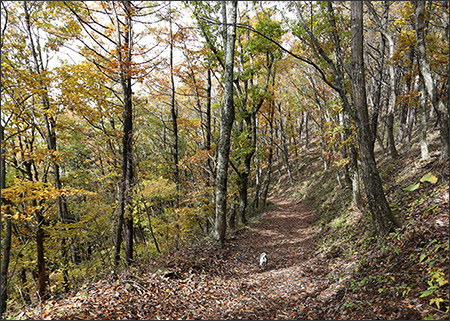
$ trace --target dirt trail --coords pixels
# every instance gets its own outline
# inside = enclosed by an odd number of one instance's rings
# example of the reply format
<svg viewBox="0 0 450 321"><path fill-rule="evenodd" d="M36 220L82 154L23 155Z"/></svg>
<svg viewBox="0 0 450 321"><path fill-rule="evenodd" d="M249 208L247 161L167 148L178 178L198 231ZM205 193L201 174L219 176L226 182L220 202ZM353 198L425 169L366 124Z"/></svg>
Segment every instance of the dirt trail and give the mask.
<svg viewBox="0 0 450 321"><path fill-rule="evenodd" d="M314 212L303 204L290 202L272 197L273 205L247 226L235 232L228 240L224 248L192 248L188 254L180 250L182 255L173 259L174 264L168 267L178 269L180 278L191 280L202 278L195 286L197 295L201 300L189 300L189 304L196 312L184 311L179 315L183 318L214 319L295 319L320 318L327 293L326 289L330 282L324 276L327 271L327 264L316 255L314 238L317 232L313 231ZM265 268L259 267L259 257L262 252L267 253L268 263ZM200 266L191 263L200 259ZM197 271L192 272L192 266L197 266ZM311 302L320 300L319 304Z"/></svg>
<svg viewBox="0 0 450 321"><path fill-rule="evenodd" d="M277 199L271 199L276 205L261 215L258 221L244 229L245 234L238 236L239 246L248 247L249 254L248 259L251 261L245 262L250 266L255 265L259 256L262 252L266 252L268 256L268 265L266 270L271 271L289 267L303 263L310 256L314 246L313 240L314 236L310 228L313 221L313 212L301 204L297 204Z"/></svg>
<svg viewBox="0 0 450 321"><path fill-rule="evenodd" d="M230 279L236 279L240 284L240 290L245 293L246 307L243 311L233 313L232 317L237 318L255 319L304 318L313 317L322 311L316 304L311 311L308 303L329 285L329 280L323 277L328 271L322 262L317 262L319 258L315 256L315 244L314 240L316 233L312 228L314 213L311 209L300 203L294 203L278 199L271 199L275 204L259 217L257 221L237 233L236 239L231 239L231 255L227 261L230 267L234 266L234 271ZM267 253L268 265L264 270L258 266L258 257L263 252ZM320 301L327 299L324 291Z"/></svg>

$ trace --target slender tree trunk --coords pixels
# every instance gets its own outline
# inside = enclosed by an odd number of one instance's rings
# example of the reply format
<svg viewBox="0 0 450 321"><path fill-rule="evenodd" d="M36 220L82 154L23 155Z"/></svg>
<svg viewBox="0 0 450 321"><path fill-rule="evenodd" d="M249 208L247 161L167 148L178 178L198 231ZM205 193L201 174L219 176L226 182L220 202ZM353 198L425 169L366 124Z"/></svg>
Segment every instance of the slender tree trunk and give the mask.
<svg viewBox="0 0 450 321"><path fill-rule="evenodd" d="M305 149L307 153L309 150L309 113L307 110L305 113L305 130L304 128L305 136Z"/></svg>
<svg viewBox="0 0 450 321"><path fill-rule="evenodd" d="M10 259L11 244L12 232L12 222L11 218L6 217L2 217L1 220L5 222L4 228L5 228L3 237L2 242L2 257L1 268L0 283L1 287L0 298L0 319L6 310L7 305L8 293L8 271ZM1 189L6 188L6 170L3 145L4 137L4 128L0 123L0 143L1 141L0 150L0 185ZM5 201L2 198L1 203L5 210L5 213L11 215L11 211Z"/></svg>
<svg viewBox="0 0 450 321"><path fill-rule="evenodd" d="M252 208L255 210L259 208L261 192L262 174L262 170L260 160L260 159L258 156L256 168L255 187L254 197L252 205Z"/></svg>
<svg viewBox="0 0 450 321"><path fill-rule="evenodd" d="M353 98L360 124L358 127L358 139L362 168L363 179L370 209L372 214L373 222L375 226L378 236L383 237L389 230L389 220L399 226L400 224L393 215L385 197L380 177L376 165L373 149L373 142L370 127L366 96L364 71L363 48L363 1L352 1L351 6L351 57Z"/></svg>
<svg viewBox="0 0 450 321"><path fill-rule="evenodd" d="M226 228L226 220L227 188L229 159L231 132L234 120L233 84L234 54L236 34L237 1L227 2L223 5L224 15L224 22L223 20L224 34L225 62L225 85L224 102L222 108L217 163L216 190L216 211L214 233L220 244L224 243Z"/></svg>
<svg viewBox="0 0 450 321"><path fill-rule="evenodd" d="M388 146L390 153L392 159L397 159L399 156L395 146L394 129L394 116L393 107L391 110L391 106L390 103L388 108L387 123L387 140ZM392 97L393 96L388 100L391 101Z"/></svg>
<svg viewBox="0 0 450 321"><path fill-rule="evenodd" d="M401 105L400 106L400 120L397 135L396 142L399 143L403 143L404 140L406 135L406 129L408 117L409 109L407 106Z"/></svg>
<svg viewBox="0 0 450 321"><path fill-rule="evenodd" d="M303 132L304 116L303 117L304 111L302 111L300 116L299 118L298 131L299 143L299 147L301 150L301 145L303 136Z"/></svg>
<svg viewBox="0 0 450 321"><path fill-rule="evenodd" d="M132 100L131 73L130 69L132 56L131 50L132 46L132 35L131 14L128 10L132 7L130 1L125 1L123 4L125 12L125 28L122 47L122 37L119 19L116 11L115 4L111 3L112 8L115 15L117 45L118 49L119 73L122 92L123 114L122 158L121 171L121 178L119 190L118 221L116 234L115 255L115 262L117 266L120 256L120 250L122 238L122 228L124 220L125 222L125 260L128 265L132 263L133 259L133 218L130 209L130 195L133 179L134 170L133 159L133 111Z"/></svg>
<svg viewBox="0 0 450 321"><path fill-rule="evenodd" d="M373 95L373 109L371 123L372 136L372 140L375 141L376 139L379 120L379 115L382 108L382 103L381 96L383 84L382 83L384 64L385 41L383 37L380 52L380 58L378 62L379 66L378 65L377 78L373 80L375 81L374 87L375 87Z"/></svg>
<svg viewBox="0 0 450 321"><path fill-rule="evenodd" d="M423 81L425 88L433 106L438 116L440 127L441 153L441 160L446 162L449 158L449 120L448 101L446 106L443 100L439 96L437 87L433 79L429 62L426 53L425 30L424 12L425 10L425 1L415 1L416 34L417 38L417 54L421 80Z"/></svg>
<svg viewBox="0 0 450 321"><path fill-rule="evenodd" d="M405 124L405 132L404 136L405 142L409 145L411 139L412 131L414 125L416 114L416 110L415 106L409 106L406 111L407 112ZM409 53L409 59L411 62L410 66L409 64L408 72L409 76L407 77L406 84L406 91L408 92L412 91L413 81L413 79L411 75L412 73L414 58L415 54L415 50L411 49ZM410 148L409 146L408 151ZM398 137L401 138L403 137ZM401 141L403 140L398 140Z"/></svg>
<svg viewBox="0 0 450 321"><path fill-rule="evenodd" d="M338 116L339 118L339 126L345 130L341 132L340 137L341 141L343 145L341 152L341 156L343 159L347 157L350 159L350 155L348 153L348 149L349 149L344 143L348 134L347 124L348 120L347 119L348 117L341 111ZM352 188L352 182L349 169L351 167L347 164L345 164L344 167L344 177L347 188Z"/></svg>
<svg viewBox="0 0 450 321"><path fill-rule="evenodd" d="M211 69L208 69L207 74L207 92L206 115L206 131L205 150L210 151L211 149L211 110L212 92L212 88ZM208 156L206 165L209 170L207 173L206 184L207 187L211 186L212 180L213 168L211 160L209 156ZM210 227L210 223L209 216L207 211L205 211L205 225L204 223L205 234L209 233Z"/></svg>
<svg viewBox="0 0 450 321"><path fill-rule="evenodd" d="M44 233L43 226L45 219L40 210L36 210L35 214L38 226L36 233L37 258L38 278L38 293L40 300L45 301L47 298L47 292L46 290L47 280L45 268L44 243ZM49 109L49 104L47 94L45 93L46 85L47 84L41 83L44 92L41 97L44 108L44 118L46 126L47 136L47 147L51 150L56 151L56 137L54 133L54 121L50 121L48 113ZM30 16L28 10L27 1L23 1L26 27L30 44L31 53L35 66L34 70L37 74L41 74L43 70L42 61L38 59L38 53L35 45L31 28ZM60 184L59 177L59 169L53 157L52 163L55 173L55 181ZM61 216L61 203L61 198L58 198L58 215ZM29 177L31 181L34 180L30 171ZM36 201L32 201L34 202L33 206L37 205Z"/></svg>
<svg viewBox="0 0 450 321"><path fill-rule="evenodd" d="M409 108L407 116L407 119L405 131L405 143L408 144L410 143L413 129L416 116L416 109L414 105L413 107Z"/></svg>
<svg viewBox="0 0 450 321"><path fill-rule="evenodd" d="M119 181L118 192L118 213L117 224L115 234L115 245L114 258L114 262L116 266L119 264L120 258L120 253L122 241L123 226L124 218L124 185L122 179ZM123 173L123 169L122 167L122 171Z"/></svg>
<svg viewBox="0 0 450 321"><path fill-rule="evenodd" d="M421 160L425 161L430 158L428 146L427 141L427 119L426 108L428 96L424 86L423 82L420 83L420 87L419 110L419 116L418 116L420 124L420 134L419 138L421 149Z"/></svg>
<svg viewBox="0 0 450 321"><path fill-rule="evenodd" d="M387 119L388 141L389 148L391 156L394 159L398 158L398 153L395 146L395 140L393 132L394 116L395 107L396 101L396 97L395 88L396 86L394 65L391 62L388 66L389 74L389 89L390 97L389 95L388 114ZM389 59L393 59L392 58L395 52L395 46L393 37L391 33L386 30L387 21L387 17L383 15L383 20L381 22L372 5L369 1L367 5L370 12L376 23L378 29L384 38L387 40L389 52ZM385 9L386 15L389 10L390 3L387 0L385 3Z"/></svg>
<svg viewBox="0 0 450 321"><path fill-rule="evenodd" d="M248 157L244 161L244 170L239 176L239 204L237 212L237 222L238 226L247 224L246 214L248 203L248 197L247 193L248 187L248 180L250 169L250 162Z"/></svg>
<svg viewBox="0 0 450 321"><path fill-rule="evenodd" d="M381 130L379 135L378 136L378 141L383 151L386 152L387 145L385 148L384 144L385 136L387 125L387 107L385 113L384 117L382 117L383 123L383 125L382 130ZM389 99L388 97L385 97L385 101Z"/></svg>
<svg viewBox="0 0 450 321"><path fill-rule="evenodd" d="M283 154L283 158L284 158L288 175L290 184L291 186L294 184L291 172L289 157L289 151L287 139L285 133L282 117L281 106L281 101L278 105L279 122L280 126L280 138L282 142L283 150L282 149Z"/></svg>
<svg viewBox="0 0 450 321"><path fill-rule="evenodd" d="M40 301L45 301L47 298L47 292L46 290L47 280L45 268L44 245L44 232L43 227L44 221L44 217L40 211L41 210L37 210L35 214L36 214L36 218L38 226L36 233L37 257L38 279L38 293Z"/></svg>
<svg viewBox="0 0 450 321"><path fill-rule="evenodd" d="M228 219L228 226L230 230L234 230L235 229L236 217L236 203L233 198L230 205L230 207Z"/></svg>
<svg viewBox="0 0 450 321"><path fill-rule="evenodd" d="M350 153L349 174L351 181L352 193L353 203L357 209L362 209L363 205L360 185L361 181L359 168L358 163L358 154L356 146L353 145L349 147Z"/></svg>
<svg viewBox="0 0 450 321"><path fill-rule="evenodd" d="M274 120L274 103L272 100L270 103L269 119L268 117L270 129L270 140L268 153L267 170L266 179L264 183L263 191L262 195L263 205L265 208L267 204L268 191L269 189L272 170L273 155L274 145L274 128L273 124Z"/></svg>
<svg viewBox="0 0 450 321"><path fill-rule="evenodd" d="M321 156L324 168L324 172L325 171L328 169L328 165L326 157L326 148L324 136L323 130L323 126L321 131L320 138L320 144Z"/></svg>
<svg viewBox="0 0 450 321"><path fill-rule="evenodd" d="M206 115L206 135L205 150L210 151L211 149L211 110L212 92L211 69L208 69L207 74L207 94ZM210 167L210 160L208 157L208 167Z"/></svg>
<svg viewBox="0 0 450 321"><path fill-rule="evenodd" d="M173 67L173 40L172 21L172 17L170 17L170 71L171 93L171 103L170 101L172 123L173 135L173 144L172 151L173 159L174 181L178 194L180 193L179 167L178 134L177 112L176 107L176 100L175 96L176 94L174 78ZM175 212L174 219L175 233L174 237L175 247L177 250L179 247L179 235L178 214L177 210L179 207L179 195L175 195Z"/></svg>
<svg viewBox="0 0 450 321"><path fill-rule="evenodd" d="M145 200L142 200L144 204L145 209L148 220L149 228L151 236L153 240L158 253L161 253L159 246L159 245L154 234L151 222L151 217L149 211L149 209L145 202Z"/></svg>

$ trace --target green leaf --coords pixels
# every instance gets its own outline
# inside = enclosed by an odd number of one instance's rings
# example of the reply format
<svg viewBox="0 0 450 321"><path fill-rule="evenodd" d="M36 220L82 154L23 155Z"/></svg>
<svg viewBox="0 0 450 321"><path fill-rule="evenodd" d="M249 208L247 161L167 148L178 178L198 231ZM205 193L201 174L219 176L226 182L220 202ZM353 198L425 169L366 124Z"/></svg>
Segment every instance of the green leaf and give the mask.
<svg viewBox="0 0 450 321"><path fill-rule="evenodd" d="M435 292L431 290L427 290L423 292L420 296L420 298L422 298L430 295L434 293Z"/></svg>
<svg viewBox="0 0 450 321"><path fill-rule="evenodd" d="M429 173L425 175L420 179L420 182L424 182L426 181L431 183L434 184L437 182L438 178L431 173Z"/></svg>
<svg viewBox="0 0 450 321"><path fill-rule="evenodd" d="M420 181L419 183L411 185L407 187L403 188L403 190L408 191L413 191L419 188L420 184Z"/></svg>

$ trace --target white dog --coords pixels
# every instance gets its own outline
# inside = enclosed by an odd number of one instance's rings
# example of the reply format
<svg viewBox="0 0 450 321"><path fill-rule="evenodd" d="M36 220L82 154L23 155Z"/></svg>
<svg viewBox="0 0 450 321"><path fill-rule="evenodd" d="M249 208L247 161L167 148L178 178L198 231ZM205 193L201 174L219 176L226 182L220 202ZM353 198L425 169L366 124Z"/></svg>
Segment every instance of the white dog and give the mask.
<svg viewBox="0 0 450 321"><path fill-rule="evenodd" d="M263 252L260 256L259 260L259 264L261 268L264 268L267 264L267 257L266 253Z"/></svg>

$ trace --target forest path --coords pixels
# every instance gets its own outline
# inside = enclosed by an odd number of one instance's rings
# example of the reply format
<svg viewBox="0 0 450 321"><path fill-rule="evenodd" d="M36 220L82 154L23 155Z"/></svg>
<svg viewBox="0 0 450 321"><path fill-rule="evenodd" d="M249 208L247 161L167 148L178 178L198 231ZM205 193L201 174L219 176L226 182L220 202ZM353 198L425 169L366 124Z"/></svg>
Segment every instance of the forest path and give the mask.
<svg viewBox="0 0 450 321"><path fill-rule="evenodd" d="M317 231L313 229L314 211L310 208L301 203L295 203L277 198L270 198L274 204L258 217L258 219L236 233L236 239L231 239L230 245L231 251L227 262L232 271L231 279L235 279L240 285L240 290L243 295L239 299L246 301L245 308L231 314L231 318L260 319L296 319L315 318L323 311L319 303L325 302L330 293L335 292L336 287L330 287L328 291L324 291L331 285L328 279L324 277L329 271L327 261L322 255L318 255L315 242ZM268 265L262 270L258 265L259 256L263 252L267 253ZM313 305L310 300L320 300Z"/></svg>

